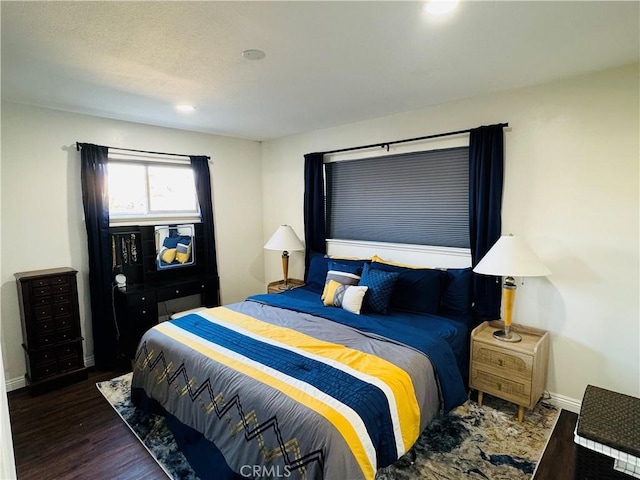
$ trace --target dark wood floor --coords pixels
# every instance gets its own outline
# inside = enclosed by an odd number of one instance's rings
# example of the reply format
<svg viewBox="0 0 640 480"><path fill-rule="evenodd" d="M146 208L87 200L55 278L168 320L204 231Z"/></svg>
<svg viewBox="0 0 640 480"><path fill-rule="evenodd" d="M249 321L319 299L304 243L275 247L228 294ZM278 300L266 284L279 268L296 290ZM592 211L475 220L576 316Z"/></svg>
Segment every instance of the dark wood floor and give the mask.
<svg viewBox="0 0 640 480"><path fill-rule="evenodd" d="M533 480L572 480L574 477L574 469L576 453L576 447L573 440L574 430L579 415L566 410L561 410L560 415L541 460L538 466Z"/></svg>
<svg viewBox="0 0 640 480"><path fill-rule="evenodd" d="M36 397L31 397L25 389L8 393L18 480L116 479L121 480L162 479L167 477L149 454L95 387L95 383L117 377L122 372L91 372L88 380ZM575 454L573 431L577 418L576 414L563 410L533 480L572 480Z"/></svg>
<svg viewBox="0 0 640 480"><path fill-rule="evenodd" d="M121 372L91 372L88 380L32 398L26 390L10 392L8 396L18 480L116 479L121 480L162 479L167 477L150 455L96 388L95 383L113 378Z"/></svg>

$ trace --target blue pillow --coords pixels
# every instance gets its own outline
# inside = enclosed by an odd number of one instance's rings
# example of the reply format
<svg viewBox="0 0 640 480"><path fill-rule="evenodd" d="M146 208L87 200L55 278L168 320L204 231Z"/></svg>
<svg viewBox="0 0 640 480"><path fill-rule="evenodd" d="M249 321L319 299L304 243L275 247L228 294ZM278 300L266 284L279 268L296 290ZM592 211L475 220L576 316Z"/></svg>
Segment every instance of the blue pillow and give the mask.
<svg viewBox="0 0 640 480"><path fill-rule="evenodd" d="M317 293L322 293L324 288L328 270L329 261L336 261L342 265L362 267L365 263L370 263L370 260L366 259L333 259L321 253L315 252L310 252L310 256L309 267L306 273L305 282L306 288Z"/></svg>
<svg viewBox="0 0 640 480"><path fill-rule="evenodd" d="M176 248L179 242L180 243L187 245L191 242L191 236L184 236L176 235L174 236L169 236L165 238L163 242L163 246L167 248Z"/></svg>
<svg viewBox="0 0 640 480"><path fill-rule="evenodd" d="M359 285L369 287L365 296L365 306L374 312L387 314L389 305L394 286L400 274L399 273L373 269L370 264L365 264L363 270Z"/></svg>
<svg viewBox="0 0 640 480"><path fill-rule="evenodd" d="M432 269L412 268L377 262L373 261L371 265L373 269L389 272L395 272L399 274L398 279L394 287L390 303L392 309L405 311L422 314L437 314L440 306L444 272L438 269Z"/></svg>
<svg viewBox="0 0 640 480"><path fill-rule="evenodd" d="M471 267L466 268L454 269L446 269L445 274L444 288L442 294L441 313L445 315L450 314L467 314L471 312L473 299L472 295L473 289L472 278L473 280L473 273Z"/></svg>
<svg viewBox="0 0 640 480"><path fill-rule="evenodd" d="M328 263L328 270L325 284L331 280L335 280L344 285L358 285L362 272L362 266L355 264L348 264L340 263L334 260L330 260Z"/></svg>
<svg viewBox="0 0 640 480"><path fill-rule="evenodd" d="M306 273L305 284L306 288L317 293L322 293L324 288L328 269L329 258L324 255L324 254L316 252L310 252L310 257L309 266Z"/></svg>

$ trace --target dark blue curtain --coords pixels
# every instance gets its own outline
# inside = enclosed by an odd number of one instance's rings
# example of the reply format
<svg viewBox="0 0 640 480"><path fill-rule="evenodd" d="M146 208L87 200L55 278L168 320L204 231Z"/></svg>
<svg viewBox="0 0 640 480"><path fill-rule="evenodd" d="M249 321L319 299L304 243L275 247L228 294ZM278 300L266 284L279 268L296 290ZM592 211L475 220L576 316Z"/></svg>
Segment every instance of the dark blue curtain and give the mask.
<svg viewBox="0 0 640 480"><path fill-rule="evenodd" d="M503 125L491 125L470 130L469 157L469 202L470 242L473 267L477 264L499 238L501 234L501 213L503 189L504 152ZM477 319L481 321L500 318L501 294L500 278L482 275L474 275L474 295Z"/></svg>
<svg viewBox="0 0 640 480"><path fill-rule="evenodd" d="M81 175L82 193L89 254L89 281L95 365L99 370L114 367L118 357L118 335L112 311L111 251L109 229L109 204L107 186L107 165L108 147L89 144L80 144L81 150Z"/></svg>
<svg viewBox="0 0 640 480"><path fill-rule="evenodd" d="M216 251L214 231L214 220L212 204L212 192L211 181L208 157L204 156L191 156L190 159L194 173L194 177L197 195L200 207L205 247L204 254L205 274L212 276L218 276Z"/></svg>
<svg viewBox="0 0 640 480"><path fill-rule="evenodd" d="M310 252L326 253L325 205L324 194L324 176L323 153L311 153L305 155L304 177L305 181L304 202L305 246L305 279L306 281L311 256Z"/></svg>

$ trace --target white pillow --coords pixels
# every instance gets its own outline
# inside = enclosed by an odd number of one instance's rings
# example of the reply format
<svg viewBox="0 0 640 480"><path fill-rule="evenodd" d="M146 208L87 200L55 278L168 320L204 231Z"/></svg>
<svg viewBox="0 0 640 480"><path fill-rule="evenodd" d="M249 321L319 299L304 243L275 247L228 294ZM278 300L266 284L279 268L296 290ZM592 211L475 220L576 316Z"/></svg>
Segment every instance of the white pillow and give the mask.
<svg viewBox="0 0 640 480"><path fill-rule="evenodd" d="M369 287L365 286L344 285L334 280L329 280L326 285L322 296L325 306L331 306L340 307L352 313L360 314L364 296Z"/></svg>
<svg viewBox="0 0 640 480"><path fill-rule="evenodd" d="M356 314L360 314L364 297L369 287L365 286L345 286L345 291L341 303L342 308L348 311Z"/></svg>

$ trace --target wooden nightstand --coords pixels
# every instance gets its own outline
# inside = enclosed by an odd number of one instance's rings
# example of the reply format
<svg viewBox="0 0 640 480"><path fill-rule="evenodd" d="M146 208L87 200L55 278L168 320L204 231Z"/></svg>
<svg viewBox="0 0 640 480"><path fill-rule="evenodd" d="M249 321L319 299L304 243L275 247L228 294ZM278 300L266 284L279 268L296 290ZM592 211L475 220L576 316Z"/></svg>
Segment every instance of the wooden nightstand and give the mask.
<svg viewBox="0 0 640 480"><path fill-rule="evenodd" d="M286 291L284 287L284 280L280 280L273 282L269 283L267 291L269 293L281 293L284 291ZM288 279L288 289L296 288L304 285L304 281L297 279Z"/></svg>
<svg viewBox="0 0 640 480"><path fill-rule="evenodd" d="M499 321L485 322L474 329L471 335L470 387L478 391L478 404L482 405L483 393L487 393L519 405L518 421L522 422L525 408L532 408L538 402L546 386L550 336L546 331L534 328L515 325L511 328L522 336L522 341L515 343L504 342L493 338L493 332L503 328L503 322Z"/></svg>

